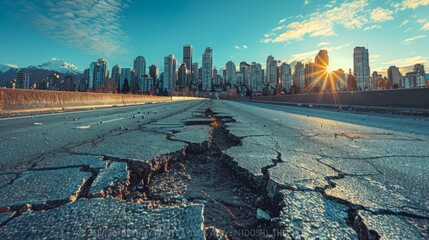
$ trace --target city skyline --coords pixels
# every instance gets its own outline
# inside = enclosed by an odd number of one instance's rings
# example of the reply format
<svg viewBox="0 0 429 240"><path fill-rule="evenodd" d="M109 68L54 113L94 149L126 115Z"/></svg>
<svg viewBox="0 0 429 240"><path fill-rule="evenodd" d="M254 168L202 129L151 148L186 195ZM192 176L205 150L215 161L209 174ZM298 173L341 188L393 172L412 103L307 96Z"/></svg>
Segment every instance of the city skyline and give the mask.
<svg viewBox="0 0 429 240"><path fill-rule="evenodd" d="M203 11L207 4L191 1L175 5L163 2L155 3L128 1L110 1L110 4L99 6L101 1L96 4L86 0L81 4L62 1L21 1L17 2L7 1L1 3L1 27L6 34L17 38L1 38L0 45L7 46L0 57L0 63L15 65L22 67L39 64L50 58L62 58L74 64L82 71L93 61L102 57L112 64L118 64L122 67L133 67L133 59L140 54L146 58L147 66L155 64L163 71L164 56L174 54L181 62L183 45L192 44L194 51L194 62L202 63L202 55L205 49L210 46L214 49L213 66L217 68L225 68L225 63L231 60L237 64L242 61L265 63L267 55L272 55L277 59L293 64L297 61L307 62L315 56L320 49L328 50L331 58L331 69L353 69L353 50L355 46L364 46L368 48L371 71L377 70L385 75L389 66L394 65L401 67L428 63L429 50L424 47L429 23L424 14L428 9L429 1L425 0L376 1L366 0L329 1L322 2L298 0L292 2L278 1L264 5L269 9L262 11L254 4L241 5L236 3L231 3L219 12L223 18L217 23L210 18L212 14ZM182 23L192 24L197 33L177 34ZM34 21L26 24L24 14L31 11ZM257 13L263 17L255 19L244 16L243 9L251 15ZM105 16L102 22L93 21L99 15ZM167 14L180 22L164 19ZM45 16L41 13L44 8L48 9ZM156 31L156 27L167 31ZM136 13L143 8L143 14ZM29 35L32 42L26 41ZM229 16L230 11L236 13Z"/></svg>

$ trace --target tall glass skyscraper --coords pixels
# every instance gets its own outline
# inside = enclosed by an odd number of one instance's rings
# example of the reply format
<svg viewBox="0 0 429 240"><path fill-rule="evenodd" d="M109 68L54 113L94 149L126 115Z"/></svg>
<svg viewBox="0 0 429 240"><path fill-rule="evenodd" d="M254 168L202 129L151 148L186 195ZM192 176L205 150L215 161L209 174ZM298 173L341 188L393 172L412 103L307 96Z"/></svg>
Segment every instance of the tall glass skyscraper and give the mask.
<svg viewBox="0 0 429 240"><path fill-rule="evenodd" d="M354 64L354 74L356 78L357 86L358 90L365 90L370 88L370 73L369 58L369 54L368 50L364 47L356 47L354 50L354 56L353 54Z"/></svg>

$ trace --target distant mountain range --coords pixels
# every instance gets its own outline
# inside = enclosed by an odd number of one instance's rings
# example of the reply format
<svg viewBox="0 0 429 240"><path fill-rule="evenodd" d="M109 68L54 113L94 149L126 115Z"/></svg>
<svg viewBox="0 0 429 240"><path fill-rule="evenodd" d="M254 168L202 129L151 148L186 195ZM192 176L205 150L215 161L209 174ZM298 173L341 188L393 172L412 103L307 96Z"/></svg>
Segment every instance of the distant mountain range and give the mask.
<svg viewBox="0 0 429 240"><path fill-rule="evenodd" d="M75 75L75 81L78 82L83 76L82 72L73 64L69 63L62 59L53 58L40 65L32 66L25 67L31 75L30 85L37 81L45 78L52 74L56 73L60 75L61 78L67 75ZM16 65L4 64L0 64L0 87L6 87L7 83L16 78L17 73L20 68Z"/></svg>

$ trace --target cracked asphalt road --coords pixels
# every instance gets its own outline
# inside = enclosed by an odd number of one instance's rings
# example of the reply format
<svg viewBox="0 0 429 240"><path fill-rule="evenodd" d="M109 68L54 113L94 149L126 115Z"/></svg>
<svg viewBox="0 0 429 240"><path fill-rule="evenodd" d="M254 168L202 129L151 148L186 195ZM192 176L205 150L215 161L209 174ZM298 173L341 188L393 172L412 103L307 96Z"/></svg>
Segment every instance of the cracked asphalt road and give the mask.
<svg viewBox="0 0 429 240"><path fill-rule="evenodd" d="M0 239L33 238L118 238L169 239L174 238L197 239L221 239L223 235L233 239L259 239L263 238L288 239L429 239L429 123L427 119L350 113L255 103L223 101L194 101L190 102L167 103L58 114L0 119Z"/></svg>

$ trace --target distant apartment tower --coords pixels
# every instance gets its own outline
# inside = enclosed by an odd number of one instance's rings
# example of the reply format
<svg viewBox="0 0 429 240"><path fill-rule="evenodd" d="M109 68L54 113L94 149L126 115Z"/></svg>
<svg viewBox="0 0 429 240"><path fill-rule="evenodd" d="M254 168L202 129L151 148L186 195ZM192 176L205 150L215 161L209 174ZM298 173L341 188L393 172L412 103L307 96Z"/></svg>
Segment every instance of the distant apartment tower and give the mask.
<svg viewBox="0 0 429 240"><path fill-rule="evenodd" d="M386 86L382 83L383 79L382 75L380 74L376 71L375 70L372 74L372 78L370 83L371 89L384 89L388 86Z"/></svg>
<svg viewBox="0 0 429 240"><path fill-rule="evenodd" d="M323 85L323 78L319 71L320 67L315 64L315 63L310 62L306 64L305 65L305 88L310 90L310 88L314 88L315 86L319 86L320 88L321 82ZM318 78L319 76L319 80Z"/></svg>
<svg viewBox="0 0 429 240"><path fill-rule="evenodd" d="M343 69L339 69L337 70L332 72L332 78L333 82L335 85L335 89L338 90L339 90L345 87L346 81L346 74Z"/></svg>
<svg viewBox="0 0 429 240"><path fill-rule="evenodd" d="M108 77L108 72L109 74L108 67L108 63L103 58L99 58L97 62L94 62L90 64L89 78L88 85L89 88L95 90L93 91L97 91L101 88L100 87L105 81Z"/></svg>
<svg viewBox="0 0 429 240"><path fill-rule="evenodd" d="M119 87L120 83L121 73L121 69L120 65L116 65L112 68L111 79L114 83L117 90L118 91L120 91L120 85Z"/></svg>
<svg viewBox="0 0 429 240"><path fill-rule="evenodd" d="M272 86L276 86L277 82L277 62L272 55L271 55L267 57L266 66L266 74L265 83L267 83L271 85Z"/></svg>
<svg viewBox="0 0 429 240"><path fill-rule="evenodd" d="M293 83L296 87L298 87L303 90L305 89L305 68L303 63L301 62L297 62L294 68Z"/></svg>
<svg viewBox="0 0 429 240"><path fill-rule="evenodd" d="M151 65L149 68L149 75L153 80L153 86L154 84L153 88L155 89L159 88L159 83L158 79L159 71L158 67L155 65Z"/></svg>
<svg viewBox="0 0 429 240"><path fill-rule="evenodd" d="M354 53L353 57L354 61L354 76L355 74L358 90L366 90L370 88L370 81L369 83L370 76L369 55L368 49L364 47L358 47L354 48Z"/></svg>
<svg viewBox="0 0 429 240"><path fill-rule="evenodd" d="M30 74L26 69L22 69L17 72L16 87L16 88L23 89L29 89L30 87Z"/></svg>
<svg viewBox="0 0 429 240"><path fill-rule="evenodd" d="M182 63L179 68L178 71L178 82L177 91L181 92L182 91L188 87L188 69L186 63Z"/></svg>
<svg viewBox="0 0 429 240"><path fill-rule="evenodd" d="M74 91L76 90L75 77L71 75L66 75L64 78L63 89L61 90L68 91Z"/></svg>
<svg viewBox="0 0 429 240"><path fill-rule="evenodd" d="M282 88L286 90L288 92L290 91L292 84L292 78L291 69L290 65L284 62L280 67L280 75L282 84Z"/></svg>
<svg viewBox="0 0 429 240"><path fill-rule="evenodd" d="M170 93L174 91L176 78L176 60L173 54L170 55L164 58L164 77L163 81L162 88L165 92Z"/></svg>
<svg viewBox="0 0 429 240"><path fill-rule="evenodd" d="M314 73L312 76L312 80L311 78L309 84L313 83L314 81L318 81L322 91L328 90L332 90L334 87L328 76L329 58L328 51L326 50L320 50L316 56L315 58L314 69ZM307 88L310 85L306 85Z"/></svg>
<svg viewBox="0 0 429 240"><path fill-rule="evenodd" d="M426 81L424 66L425 65L420 64L416 64L413 69L413 72L406 73L405 77L403 77L402 82L402 86L405 88L420 88L425 87L427 86Z"/></svg>
<svg viewBox="0 0 429 240"><path fill-rule="evenodd" d="M327 70L329 65L329 58L328 51L326 50L320 50L316 56L315 59L315 64L317 68L317 71L321 73L319 74L323 74L326 73Z"/></svg>
<svg viewBox="0 0 429 240"><path fill-rule="evenodd" d="M192 63L192 85L195 90L197 88L200 81L199 76L199 69L198 64L199 63L196 62Z"/></svg>
<svg viewBox="0 0 429 240"><path fill-rule="evenodd" d="M142 89L146 89L146 84L143 80L144 75L146 75L146 61L144 57L142 56L138 56L134 61L133 67L134 71L134 78L131 84L132 89L136 90L137 91L141 91Z"/></svg>
<svg viewBox="0 0 429 240"><path fill-rule="evenodd" d="M414 64L413 71L414 72L419 76L421 76L425 78L425 72L424 65L422 64L416 64L415 66Z"/></svg>
<svg viewBox="0 0 429 240"><path fill-rule="evenodd" d="M249 88L251 84L251 65L244 61L243 60L240 64L240 73L241 71L243 78L243 82L241 83L245 85Z"/></svg>
<svg viewBox="0 0 429 240"><path fill-rule="evenodd" d="M131 85L130 85L132 80L134 77L134 70L131 68L122 68L121 70L119 90L120 92L124 92L126 93L130 91Z"/></svg>
<svg viewBox="0 0 429 240"><path fill-rule="evenodd" d="M183 63L185 63L188 71L190 72L192 71L193 51L193 47L190 45L185 45L183 48Z"/></svg>
<svg viewBox="0 0 429 240"><path fill-rule="evenodd" d="M225 77L225 81L227 85L232 86L236 84L237 82L237 76L236 67L234 63L235 62L230 61L226 63L225 70L226 70Z"/></svg>
<svg viewBox="0 0 429 240"><path fill-rule="evenodd" d="M401 82L402 76L398 67L394 66L390 66L387 73L389 82L392 87L396 86L395 85L399 88L401 87Z"/></svg>
<svg viewBox="0 0 429 240"><path fill-rule="evenodd" d="M208 46L202 56L202 89L205 91L209 91L212 89L213 69L213 50L209 47Z"/></svg>
<svg viewBox="0 0 429 240"><path fill-rule="evenodd" d="M251 67L250 85L250 89L254 92L261 92L263 87L263 82L262 84L263 77L262 68L261 64L254 62L252 62Z"/></svg>
<svg viewBox="0 0 429 240"><path fill-rule="evenodd" d="M78 89L79 92L86 92L88 90L89 76L90 69L88 68L86 69L85 69L83 73L83 77L80 79Z"/></svg>
<svg viewBox="0 0 429 240"><path fill-rule="evenodd" d="M61 90L61 82L60 75L56 73L53 73L47 77L47 81L49 84L49 90L53 90L57 91Z"/></svg>

